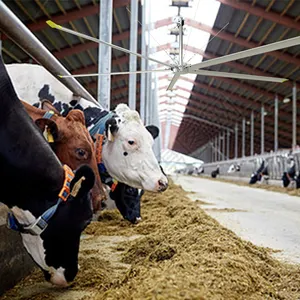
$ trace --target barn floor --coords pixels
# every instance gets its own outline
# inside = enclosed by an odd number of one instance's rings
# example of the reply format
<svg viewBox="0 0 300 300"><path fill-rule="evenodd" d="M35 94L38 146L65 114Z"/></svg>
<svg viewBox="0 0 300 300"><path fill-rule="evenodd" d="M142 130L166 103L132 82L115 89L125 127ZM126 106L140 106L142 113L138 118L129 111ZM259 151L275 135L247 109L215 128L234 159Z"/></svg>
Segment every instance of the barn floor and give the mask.
<svg viewBox="0 0 300 300"><path fill-rule="evenodd" d="M190 195L190 199L200 199L208 203L200 205L209 215L213 217L224 226L230 229L242 238L250 241L257 245L282 250L275 255L279 258L292 263L300 263L300 197L295 197L280 193L233 184L221 182L210 179L188 176L174 177L175 183L179 184L187 191L193 191L194 193Z"/></svg>
<svg viewBox="0 0 300 300"><path fill-rule="evenodd" d="M300 299L300 266L281 262L272 256L273 250L256 246L239 238L236 234L222 226L205 212L199 205L205 202L214 202L214 209L228 208L222 202L220 194L208 195L206 190L210 184L216 184L210 180L177 178L176 181L183 180L183 185L187 188L188 183L202 185L201 194L192 194L198 201L191 201L181 187L171 184L169 189L163 194L144 193L142 204L143 221L135 226L121 219L117 211L106 211L101 214L99 221L92 222L83 235L79 259L80 269L75 281L68 288L60 289L52 286L44 281L41 271L37 270L0 298L2 300L34 300L55 299L62 300L139 299L192 299L196 300L245 299L261 300L270 299ZM228 186L229 191L237 199L242 190L234 192L235 187ZM221 190L222 185L214 186L214 192ZM234 216L237 209L228 209L233 217ZM249 202L247 209L252 208Z"/></svg>

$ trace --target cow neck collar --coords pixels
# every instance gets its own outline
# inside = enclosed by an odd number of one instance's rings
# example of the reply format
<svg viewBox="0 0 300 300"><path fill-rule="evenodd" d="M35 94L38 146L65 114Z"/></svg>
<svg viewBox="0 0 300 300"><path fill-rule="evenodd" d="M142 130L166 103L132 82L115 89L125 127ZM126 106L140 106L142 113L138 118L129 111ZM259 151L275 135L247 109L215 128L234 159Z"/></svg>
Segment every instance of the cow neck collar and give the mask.
<svg viewBox="0 0 300 300"><path fill-rule="evenodd" d="M55 114L56 113L52 110L50 110L46 112L43 116L43 118L47 119L51 119Z"/></svg>
<svg viewBox="0 0 300 300"><path fill-rule="evenodd" d="M50 220L55 213L60 203L66 202L70 194L70 184L73 178L74 178L74 174L70 168L66 165L63 166L65 177L63 186L58 195L58 200L56 204L52 206L48 209L31 224L20 224L16 217L14 215L12 211L8 212L7 223L8 228L9 228L24 234L30 234L36 236L41 234L47 227Z"/></svg>
<svg viewBox="0 0 300 300"><path fill-rule="evenodd" d="M95 135L96 139L95 147L96 149L96 159L98 167L98 168L102 182L110 186L112 192L113 191L114 191L118 183L118 181L114 179L109 175L105 166L102 160L102 149L105 138L103 134L97 134Z"/></svg>
<svg viewBox="0 0 300 300"><path fill-rule="evenodd" d="M106 121L112 117L117 115L116 114L116 113L112 111L110 112L108 112L105 116L101 118L89 129L89 133L93 136L97 134L104 134Z"/></svg>

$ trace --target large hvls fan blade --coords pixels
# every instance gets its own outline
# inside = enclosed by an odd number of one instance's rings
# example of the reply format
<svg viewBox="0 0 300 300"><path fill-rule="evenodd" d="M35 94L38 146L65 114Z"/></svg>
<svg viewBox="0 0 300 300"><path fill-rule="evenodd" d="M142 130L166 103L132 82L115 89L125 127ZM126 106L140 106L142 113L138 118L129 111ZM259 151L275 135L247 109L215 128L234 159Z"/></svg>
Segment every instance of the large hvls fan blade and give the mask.
<svg viewBox="0 0 300 300"><path fill-rule="evenodd" d="M61 78L65 78L72 77L74 78L79 77L93 77L109 75L117 75L134 74L148 73L157 72L173 72L170 70L166 69L164 70L155 70L141 71L129 72L131 71L125 72L121 72L103 73L96 73L84 74L66 75L57 75Z"/></svg>
<svg viewBox="0 0 300 300"><path fill-rule="evenodd" d="M212 59L196 64L192 65L187 68L187 72L212 66L240 59L273 51L298 45L300 44L300 36L298 37L297 37L281 41L266 45L243 51Z"/></svg>
<svg viewBox="0 0 300 300"><path fill-rule="evenodd" d="M66 32L71 34L97 43L104 44L120 51L127 53L132 54L141 58L155 62L159 64L161 64L171 68L172 67L171 65L164 62L162 62L153 58L148 57L138 53L133 52L129 50L118 46L101 40L75 31L62 26L57 24L50 20L49 20L45 22L52 28L58 29L58 30Z"/></svg>
<svg viewBox="0 0 300 300"><path fill-rule="evenodd" d="M168 90L172 90L175 84L179 78L181 74L181 72L176 72L173 77L167 89Z"/></svg>
<svg viewBox="0 0 300 300"><path fill-rule="evenodd" d="M289 80L285 78L268 77L264 76L249 75L241 73L218 72L217 71L197 70L193 70L195 71L190 71L190 73L195 74L207 76L223 77L228 78L234 78L244 80L251 80L264 81L271 82L282 83Z"/></svg>

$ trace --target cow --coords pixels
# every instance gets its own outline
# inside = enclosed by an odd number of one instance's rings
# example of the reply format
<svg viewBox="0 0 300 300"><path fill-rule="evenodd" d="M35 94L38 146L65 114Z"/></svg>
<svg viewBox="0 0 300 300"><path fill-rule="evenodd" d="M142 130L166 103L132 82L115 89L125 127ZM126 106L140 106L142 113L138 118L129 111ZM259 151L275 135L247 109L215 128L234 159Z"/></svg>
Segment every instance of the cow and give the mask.
<svg viewBox="0 0 300 300"><path fill-rule="evenodd" d="M290 162L289 167L286 172L283 173L282 178L283 187L288 187L290 183L291 183L296 186L296 189L300 188L300 178L299 174L296 173L296 167L294 158L290 158Z"/></svg>
<svg viewBox="0 0 300 300"><path fill-rule="evenodd" d="M232 173L241 171L240 170L240 165L238 164L234 164L230 165L230 166L227 172L228 173Z"/></svg>
<svg viewBox="0 0 300 300"><path fill-rule="evenodd" d="M72 110L64 117L54 108L48 100L42 102L42 109L37 108L23 101L22 102L27 112L33 120L40 128L43 133L47 127L52 131L49 142L52 148L62 163L67 165L74 170L83 164L88 165L92 168L96 177L95 184L92 190L92 199L94 212L100 210L101 206L101 201L106 198L104 190L99 176L95 153L94 142L91 137L85 126L85 122L84 115L81 110Z"/></svg>
<svg viewBox="0 0 300 300"><path fill-rule="evenodd" d="M255 173L252 174L250 179L249 184L255 184L257 182L262 182L262 180L267 184L268 184L269 176L268 169L268 165L265 166L265 161L263 160L260 166Z"/></svg>
<svg viewBox="0 0 300 300"><path fill-rule="evenodd" d="M219 166L218 165L217 169L211 172L211 176L212 178L216 178L218 174L219 175L220 174L219 170Z"/></svg>
<svg viewBox="0 0 300 300"><path fill-rule="evenodd" d="M76 171L75 176L68 166L62 166L51 148L29 116L17 96L6 70L1 57L0 62L0 137L1 141L0 150L0 175L1 201L10 208L8 223L9 227L20 232L24 246L35 262L43 271L46 279L56 285L65 286L76 277L78 269L78 253L81 233L91 221L92 215L91 199L89 193L94 184L95 176L90 167L82 166Z"/></svg>

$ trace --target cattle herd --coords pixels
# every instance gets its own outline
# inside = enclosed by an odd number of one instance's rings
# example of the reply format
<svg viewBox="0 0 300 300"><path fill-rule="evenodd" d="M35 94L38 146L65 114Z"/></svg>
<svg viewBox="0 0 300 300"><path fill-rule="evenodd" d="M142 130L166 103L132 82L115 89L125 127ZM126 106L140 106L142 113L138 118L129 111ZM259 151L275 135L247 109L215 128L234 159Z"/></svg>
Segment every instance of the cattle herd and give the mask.
<svg viewBox="0 0 300 300"><path fill-rule="evenodd" d="M1 137L0 156L1 165L0 172L2 196L1 201L9 207L8 226L21 234L24 247L43 272L46 279L56 285L65 286L76 277L78 269L78 254L81 234L90 222L95 214L105 207L105 199L109 197L115 201L116 206L124 218L134 223L141 219L140 210L140 199L144 191L162 192L168 188L168 180L154 154L152 147L155 139L160 132L156 126L144 126L138 113L124 104L119 104L114 111L107 111L82 99L58 100L51 92L51 87L47 84L39 86L38 99L21 99L14 87L19 83L11 78L1 58L0 63L0 133ZM25 76L29 82L33 81L28 72Z"/></svg>

